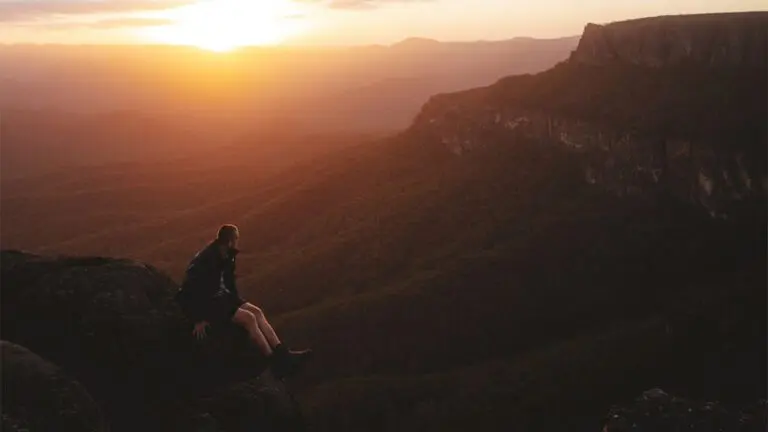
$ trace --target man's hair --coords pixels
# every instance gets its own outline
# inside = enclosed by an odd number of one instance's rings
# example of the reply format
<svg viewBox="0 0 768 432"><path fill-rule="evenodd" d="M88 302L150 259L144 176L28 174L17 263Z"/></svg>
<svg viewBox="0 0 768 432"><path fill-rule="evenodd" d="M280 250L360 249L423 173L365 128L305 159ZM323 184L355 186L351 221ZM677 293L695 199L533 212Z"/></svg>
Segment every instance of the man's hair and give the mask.
<svg viewBox="0 0 768 432"><path fill-rule="evenodd" d="M236 235L239 235L239 230L236 225L230 224L225 224L218 229L217 236L216 240L220 242L227 242Z"/></svg>

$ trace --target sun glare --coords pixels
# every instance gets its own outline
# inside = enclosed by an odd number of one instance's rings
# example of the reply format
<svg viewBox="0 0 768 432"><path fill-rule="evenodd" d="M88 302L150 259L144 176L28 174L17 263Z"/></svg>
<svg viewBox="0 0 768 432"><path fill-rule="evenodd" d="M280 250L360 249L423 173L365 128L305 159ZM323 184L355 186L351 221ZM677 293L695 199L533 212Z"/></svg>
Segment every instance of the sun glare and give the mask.
<svg viewBox="0 0 768 432"><path fill-rule="evenodd" d="M164 13L164 17L170 20L172 24L146 29L145 36L157 42L178 45L189 45L216 52L226 52L240 47L254 45L275 45L303 30L301 21L297 18L301 12L297 4L290 0L202 0L187 6L183 6Z"/></svg>

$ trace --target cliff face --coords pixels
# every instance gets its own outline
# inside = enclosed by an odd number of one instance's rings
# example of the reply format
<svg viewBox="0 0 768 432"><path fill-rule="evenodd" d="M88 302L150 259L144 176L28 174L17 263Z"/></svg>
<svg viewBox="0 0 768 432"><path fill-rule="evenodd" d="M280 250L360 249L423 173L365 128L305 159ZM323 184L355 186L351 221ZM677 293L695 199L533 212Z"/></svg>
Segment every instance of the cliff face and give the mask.
<svg viewBox="0 0 768 432"><path fill-rule="evenodd" d="M766 22L768 13L757 13L747 14L736 13L732 14L712 14L685 16L668 16L640 19L603 25L587 24L578 47L571 55L571 61L595 65L619 63L650 67L661 67L686 64L707 67L764 66L768 40L766 36Z"/></svg>
<svg viewBox="0 0 768 432"><path fill-rule="evenodd" d="M572 58L541 74L508 77L489 87L433 97L421 110L409 132L421 142L437 143L458 156L485 145L513 145L521 140L530 140L574 153L574 162L581 165L585 181L602 186L620 195L665 195L704 207L711 215L725 217L768 194L768 177L766 173L767 65L768 13L653 18L599 26L589 24Z"/></svg>

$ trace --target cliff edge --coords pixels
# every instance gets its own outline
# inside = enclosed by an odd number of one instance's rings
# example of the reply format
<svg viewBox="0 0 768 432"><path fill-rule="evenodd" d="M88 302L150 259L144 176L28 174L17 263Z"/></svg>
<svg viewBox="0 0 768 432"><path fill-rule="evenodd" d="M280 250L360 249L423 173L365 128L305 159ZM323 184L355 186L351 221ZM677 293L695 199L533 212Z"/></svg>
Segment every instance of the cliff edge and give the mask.
<svg viewBox="0 0 768 432"><path fill-rule="evenodd" d="M593 65L628 64L653 68L685 65L703 67L764 67L768 50L768 12L736 13L666 16L638 19L601 25L591 23L586 26L577 49L571 54L570 61Z"/></svg>
<svg viewBox="0 0 768 432"><path fill-rule="evenodd" d="M621 196L661 197L699 206L716 218L753 212L755 203L768 198L768 65L768 12L726 14L661 17L615 23L603 26L588 24L578 47L567 61L539 74L506 77L491 86L432 97L424 106L407 133L415 143L441 146L457 156L487 146L513 146L525 142L571 153L585 180Z"/></svg>

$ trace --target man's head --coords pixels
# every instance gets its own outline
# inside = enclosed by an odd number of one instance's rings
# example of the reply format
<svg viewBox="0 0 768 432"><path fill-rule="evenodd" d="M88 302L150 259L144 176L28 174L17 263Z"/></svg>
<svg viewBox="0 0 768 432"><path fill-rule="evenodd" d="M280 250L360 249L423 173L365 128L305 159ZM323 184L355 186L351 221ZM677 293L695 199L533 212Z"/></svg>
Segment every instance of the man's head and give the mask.
<svg viewBox="0 0 768 432"><path fill-rule="evenodd" d="M236 248L239 238L239 229L235 225L229 224L225 224L220 227L217 234L217 242L230 248Z"/></svg>

